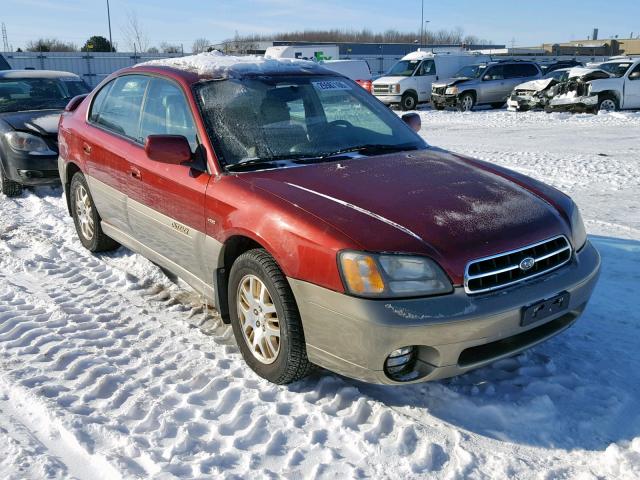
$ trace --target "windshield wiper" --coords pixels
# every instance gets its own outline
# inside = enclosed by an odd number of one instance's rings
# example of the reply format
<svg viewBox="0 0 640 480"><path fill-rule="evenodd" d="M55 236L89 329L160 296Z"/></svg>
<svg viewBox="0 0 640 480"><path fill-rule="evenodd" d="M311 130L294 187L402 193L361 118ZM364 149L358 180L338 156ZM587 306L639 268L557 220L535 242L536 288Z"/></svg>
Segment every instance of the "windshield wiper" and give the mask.
<svg viewBox="0 0 640 480"><path fill-rule="evenodd" d="M319 158L323 159L335 157L347 153L357 152L358 153L362 153L366 155L375 155L394 152L413 150L418 150L417 146L413 144L390 145L386 144L367 144L363 145L345 148L329 153L320 155Z"/></svg>

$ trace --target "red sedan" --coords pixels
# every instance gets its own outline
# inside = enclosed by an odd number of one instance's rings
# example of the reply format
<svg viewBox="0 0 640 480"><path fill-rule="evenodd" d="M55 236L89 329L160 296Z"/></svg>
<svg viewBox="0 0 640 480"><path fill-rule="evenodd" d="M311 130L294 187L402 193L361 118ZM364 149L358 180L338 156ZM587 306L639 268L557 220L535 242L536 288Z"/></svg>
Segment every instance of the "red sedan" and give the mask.
<svg viewBox="0 0 640 480"><path fill-rule="evenodd" d="M588 240L578 209L569 197L543 183L494 165L430 147L417 133L421 120L413 113L401 119L351 80L309 62L235 59L217 54L205 54L117 71L86 97L72 100L61 120L59 172L82 245L95 253L125 245L179 276L215 304L225 322L230 322L244 359L257 374L275 383L289 383L306 375L313 364L363 381L392 384L423 381L456 375L535 345L571 326L585 308L598 277L601 258Z"/></svg>

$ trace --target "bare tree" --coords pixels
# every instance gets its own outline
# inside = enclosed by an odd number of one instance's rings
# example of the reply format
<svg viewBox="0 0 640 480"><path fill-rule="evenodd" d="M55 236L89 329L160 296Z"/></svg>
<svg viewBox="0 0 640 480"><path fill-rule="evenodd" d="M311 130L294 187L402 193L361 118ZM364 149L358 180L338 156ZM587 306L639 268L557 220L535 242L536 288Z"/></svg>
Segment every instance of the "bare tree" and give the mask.
<svg viewBox="0 0 640 480"><path fill-rule="evenodd" d="M139 52L146 52L149 45L149 41L135 11L130 11L127 16L127 22L122 29L125 40L131 49L131 50Z"/></svg>
<svg viewBox="0 0 640 480"><path fill-rule="evenodd" d="M197 38L194 42L192 46L192 53L196 54L200 53L205 52L207 51L211 44L211 43L208 39L204 38Z"/></svg>
<svg viewBox="0 0 640 480"><path fill-rule="evenodd" d="M170 44L166 42L162 42L159 46L161 51L164 53L181 53L182 49L181 45Z"/></svg>
<svg viewBox="0 0 640 480"><path fill-rule="evenodd" d="M35 41L29 41L26 46L26 51L43 52L66 52L77 51L78 49L76 45L72 43L68 43L58 40L54 38L41 38Z"/></svg>

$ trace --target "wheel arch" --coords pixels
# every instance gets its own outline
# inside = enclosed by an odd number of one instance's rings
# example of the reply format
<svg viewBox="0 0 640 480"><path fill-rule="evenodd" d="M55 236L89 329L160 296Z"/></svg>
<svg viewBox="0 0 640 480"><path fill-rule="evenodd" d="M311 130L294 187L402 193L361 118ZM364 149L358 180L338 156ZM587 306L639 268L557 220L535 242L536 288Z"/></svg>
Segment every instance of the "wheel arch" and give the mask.
<svg viewBox="0 0 640 480"><path fill-rule="evenodd" d="M65 199L68 212L70 216L71 214L70 189L71 181L76 173L82 173L81 169L76 163L72 162L68 162L64 167L62 172L61 172L63 187L65 194Z"/></svg>

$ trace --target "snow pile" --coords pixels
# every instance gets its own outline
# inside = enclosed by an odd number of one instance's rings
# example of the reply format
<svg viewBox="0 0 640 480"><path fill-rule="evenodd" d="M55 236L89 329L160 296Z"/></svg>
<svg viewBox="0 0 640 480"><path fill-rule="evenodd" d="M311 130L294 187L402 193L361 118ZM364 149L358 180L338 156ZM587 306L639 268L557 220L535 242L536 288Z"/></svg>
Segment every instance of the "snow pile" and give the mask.
<svg viewBox="0 0 640 480"><path fill-rule="evenodd" d="M202 76L217 78L237 77L248 74L300 72L300 70L313 71L325 71L319 65L311 61L294 59L278 59L254 55L244 56L236 56L226 55L218 50L194 55L154 60L138 64L137 66L161 66L170 67L195 73Z"/></svg>

